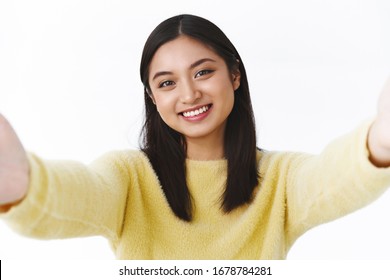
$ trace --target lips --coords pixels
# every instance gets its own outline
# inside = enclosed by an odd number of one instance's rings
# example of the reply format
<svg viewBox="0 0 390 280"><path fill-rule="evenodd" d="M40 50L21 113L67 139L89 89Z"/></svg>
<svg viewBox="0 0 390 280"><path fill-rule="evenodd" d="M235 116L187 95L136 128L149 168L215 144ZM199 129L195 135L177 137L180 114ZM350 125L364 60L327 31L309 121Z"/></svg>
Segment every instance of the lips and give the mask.
<svg viewBox="0 0 390 280"><path fill-rule="evenodd" d="M187 118L191 117L195 117L206 112L211 108L212 104L207 104L209 105L200 106L196 108L182 112L180 114Z"/></svg>

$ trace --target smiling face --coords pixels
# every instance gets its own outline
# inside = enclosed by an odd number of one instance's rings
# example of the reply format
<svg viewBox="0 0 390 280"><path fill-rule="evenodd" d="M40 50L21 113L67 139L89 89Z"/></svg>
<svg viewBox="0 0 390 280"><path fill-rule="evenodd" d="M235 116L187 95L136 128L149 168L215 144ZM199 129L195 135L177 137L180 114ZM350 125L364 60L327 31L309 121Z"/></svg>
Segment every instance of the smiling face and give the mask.
<svg viewBox="0 0 390 280"><path fill-rule="evenodd" d="M155 53L150 65L149 78L149 83L151 91L151 96L161 117L168 126L180 133L188 140L201 139L223 139L227 118L232 110L234 102L234 91L240 86L240 75L238 70L234 73L230 72L224 60L210 48L199 41L187 36L179 36L179 37L162 45Z"/></svg>

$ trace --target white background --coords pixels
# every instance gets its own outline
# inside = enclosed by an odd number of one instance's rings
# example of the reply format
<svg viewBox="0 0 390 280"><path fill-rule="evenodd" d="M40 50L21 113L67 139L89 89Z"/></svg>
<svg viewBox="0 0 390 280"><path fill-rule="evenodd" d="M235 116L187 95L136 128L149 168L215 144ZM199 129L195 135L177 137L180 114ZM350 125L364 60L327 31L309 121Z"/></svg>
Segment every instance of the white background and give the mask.
<svg viewBox="0 0 390 280"><path fill-rule="evenodd" d="M73 159L87 163L107 151L115 149L137 149L139 132L143 117L143 93L139 75L139 63L144 42L154 27L164 19L180 13L192 13L208 18L219 26L234 43L241 55L247 70L257 122L259 146L269 150L290 150L317 153L332 139L353 129L363 121L375 115L377 97L390 71L390 6L387 0L350 0L316 1L312 0L236 1L225 0L221 1L200 0L192 1L101 1L49 1L15 1L1 0L0 5L0 112L10 120L28 150L50 159ZM336 221L315 228L300 238L290 252L288 259L386 259L390 257L390 192L386 192L381 198L369 206ZM14 233L0 220L0 259L114 259L113 255L106 240L100 237L47 241L29 239Z"/></svg>

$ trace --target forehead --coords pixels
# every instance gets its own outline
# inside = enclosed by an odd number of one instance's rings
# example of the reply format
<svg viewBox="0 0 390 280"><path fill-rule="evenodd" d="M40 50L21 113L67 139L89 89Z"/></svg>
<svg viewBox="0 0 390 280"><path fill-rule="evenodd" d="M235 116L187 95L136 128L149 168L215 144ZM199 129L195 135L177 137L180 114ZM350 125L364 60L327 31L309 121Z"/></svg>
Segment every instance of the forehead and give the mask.
<svg viewBox="0 0 390 280"><path fill-rule="evenodd" d="M150 74L156 71L169 70L173 70L176 68L188 68L190 64L197 60L205 58L211 58L217 61L221 61L222 59L212 48L200 41L187 36L181 36L177 38L164 44L157 50L152 59L150 66Z"/></svg>

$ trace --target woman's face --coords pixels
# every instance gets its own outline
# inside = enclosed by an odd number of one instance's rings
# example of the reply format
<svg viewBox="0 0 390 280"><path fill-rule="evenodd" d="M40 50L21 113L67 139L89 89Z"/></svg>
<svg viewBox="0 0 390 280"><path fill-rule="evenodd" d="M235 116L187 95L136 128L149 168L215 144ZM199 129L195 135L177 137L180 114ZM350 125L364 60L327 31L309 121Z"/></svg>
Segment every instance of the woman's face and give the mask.
<svg viewBox="0 0 390 280"><path fill-rule="evenodd" d="M186 140L213 137L223 137L227 119L233 107L234 101L234 91L240 86L240 72L230 73L224 60L210 48L199 41L186 36L181 36L176 39L166 43L157 50L150 64L149 81L153 100L161 117L168 126L185 136Z"/></svg>

